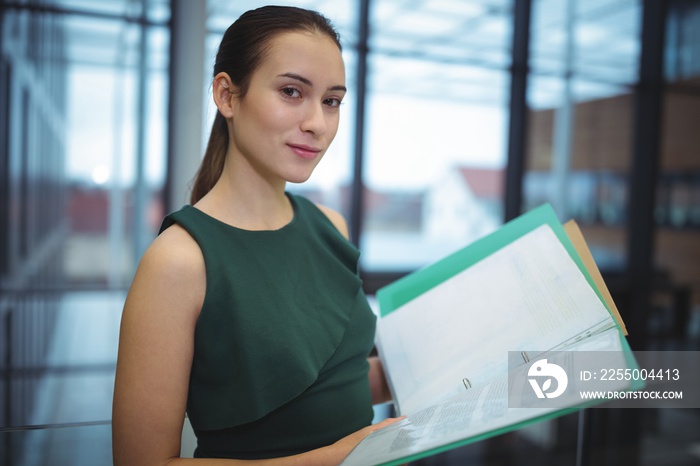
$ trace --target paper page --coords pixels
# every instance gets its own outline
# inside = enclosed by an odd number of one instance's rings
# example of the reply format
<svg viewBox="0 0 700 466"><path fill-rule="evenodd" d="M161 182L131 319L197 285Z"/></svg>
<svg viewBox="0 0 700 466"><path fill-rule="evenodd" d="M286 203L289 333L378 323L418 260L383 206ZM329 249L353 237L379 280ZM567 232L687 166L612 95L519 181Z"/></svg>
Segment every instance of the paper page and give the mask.
<svg viewBox="0 0 700 466"><path fill-rule="evenodd" d="M406 419L370 435L357 446L342 464L367 466L405 457L426 450L456 441L474 434L487 425L495 425L499 418L505 425L509 422L517 422L518 411L514 410L509 414L507 407L507 376L499 381L481 388L469 391L442 403L425 408Z"/></svg>
<svg viewBox="0 0 700 466"><path fill-rule="evenodd" d="M588 330L612 325L609 313L549 226L542 225L468 268L415 298L379 320L377 346L385 363L399 413L415 412L425 405L461 392L467 383L476 386L497 375L506 373L508 368L507 353L511 351L538 349L547 350Z"/></svg>
<svg viewBox="0 0 700 466"><path fill-rule="evenodd" d="M503 374L486 384L464 391L459 395L409 414L407 418L373 433L362 441L350 454L341 465L346 466L360 465L364 466L380 464L405 458L458 442L465 445L470 438L481 436L536 419L562 409L528 408L508 408L508 392L531 390L528 383L527 364L523 365L510 373ZM569 373L576 373L581 369L571 357L570 351L609 351L611 357L625 359L617 329L611 329L570 347L565 353L556 353L550 357L550 361L559 364ZM624 389L630 382L620 381L618 388ZM578 382L572 378L570 382L574 391ZM619 361L615 367L623 367ZM511 376L511 387L507 382Z"/></svg>

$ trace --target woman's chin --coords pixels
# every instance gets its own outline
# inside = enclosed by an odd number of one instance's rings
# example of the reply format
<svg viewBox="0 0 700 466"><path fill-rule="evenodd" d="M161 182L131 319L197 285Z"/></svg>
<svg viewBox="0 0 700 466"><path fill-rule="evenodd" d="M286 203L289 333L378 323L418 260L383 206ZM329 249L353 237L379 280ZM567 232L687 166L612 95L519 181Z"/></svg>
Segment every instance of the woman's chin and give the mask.
<svg viewBox="0 0 700 466"><path fill-rule="evenodd" d="M287 183L300 184L306 182L310 178L313 173L313 170L309 171L305 170L306 171L299 171L295 173L289 173L286 178Z"/></svg>

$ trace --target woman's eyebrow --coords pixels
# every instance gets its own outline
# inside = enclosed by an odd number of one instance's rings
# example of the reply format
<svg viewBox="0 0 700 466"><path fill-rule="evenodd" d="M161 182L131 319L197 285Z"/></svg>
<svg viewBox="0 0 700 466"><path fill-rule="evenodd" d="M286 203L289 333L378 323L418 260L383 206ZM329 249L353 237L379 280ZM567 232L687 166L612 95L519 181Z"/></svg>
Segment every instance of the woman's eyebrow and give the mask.
<svg viewBox="0 0 700 466"><path fill-rule="evenodd" d="M302 76L295 73L287 72L289 73L283 73L277 77L285 77L293 79L299 81L304 84L310 87L313 87L313 83L308 79ZM346 86L342 85L336 85L328 88L328 90L337 91L342 91L347 92Z"/></svg>

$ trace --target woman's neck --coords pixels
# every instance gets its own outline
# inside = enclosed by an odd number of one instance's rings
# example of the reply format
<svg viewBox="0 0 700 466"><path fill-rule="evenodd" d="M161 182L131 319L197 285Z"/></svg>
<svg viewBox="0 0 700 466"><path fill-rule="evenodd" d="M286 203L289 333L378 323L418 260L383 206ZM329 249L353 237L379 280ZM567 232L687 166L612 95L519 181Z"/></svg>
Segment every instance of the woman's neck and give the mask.
<svg viewBox="0 0 700 466"><path fill-rule="evenodd" d="M293 208L285 192L286 183L282 180L274 182L269 182L254 174L246 174L241 170L232 170L225 167L222 175L210 192L197 202L196 207L215 218L238 228L250 230L275 230L281 228L291 222L294 215Z"/></svg>

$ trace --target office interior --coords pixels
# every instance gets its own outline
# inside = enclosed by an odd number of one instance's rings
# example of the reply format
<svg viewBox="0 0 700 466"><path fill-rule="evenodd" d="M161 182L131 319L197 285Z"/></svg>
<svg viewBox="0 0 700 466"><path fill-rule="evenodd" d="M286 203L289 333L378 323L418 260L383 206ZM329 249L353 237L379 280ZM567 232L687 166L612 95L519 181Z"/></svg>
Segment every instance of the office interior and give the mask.
<svg viewBox="0 0 700 466"><path fill-rule="evenodd" d="M311 180L288 189L340 210L348 220L352 240L361 249L361 272L367 294L468 244L535 206L550 202L561 221L576 219L628 328L631 349L700 351L700 2L695 0L301 0L283 3L319 10L331 19L341 33L348 88L337 139ZM215 49L224 31L242 12L265 3L252 0L2 0L0 14L0 465L111 465L111 406L120 316L124 299L140 256L156 234L163 215L187 203L187 189L202 154L213 115L210 81ZM411 463L417 465L700 465L700 412L696 409L615 409L591 408L474 443Z"/></svg>

